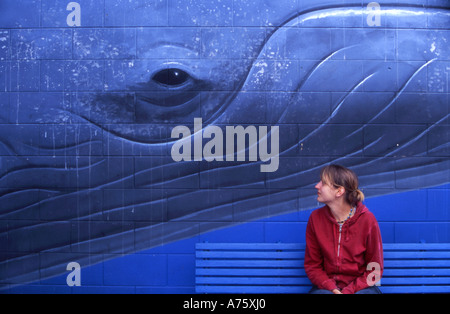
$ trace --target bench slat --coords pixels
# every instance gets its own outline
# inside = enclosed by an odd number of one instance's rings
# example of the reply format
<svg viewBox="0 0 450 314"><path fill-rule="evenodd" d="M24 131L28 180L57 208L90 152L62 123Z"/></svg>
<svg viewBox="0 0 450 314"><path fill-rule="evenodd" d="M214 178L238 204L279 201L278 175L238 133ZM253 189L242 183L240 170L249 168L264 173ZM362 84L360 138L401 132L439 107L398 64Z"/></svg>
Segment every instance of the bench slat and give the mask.
<svg viewBox="0 0 450 314"><path fill-rule="evenodd" d="M200 293L223 294L284 294L282 293L291 294L297 294L308 293L311 289L311 285L305 286L261 286L257 287L253 286L203 286L199 285L201 286L197 286L197 292Z"/></svg>
<svg viewBox="0 0 450 314"><path fill-rule="evenodd" d="M211 277L207 277L198 277L196 280L196 284L234 285L310 285L310 280L306 277ZM419 277L400 278L391 277L385 278L383 277L381 282L383 286L396 285L450 285L450 277L440 277L436 278L430 277L423 278Z"/></svg>
<svg viewBox="0 0 450 314"><path fill-rule="evenodd" d="M246 250L304 250L306 245L303 243L197 243L195 247L199 250L207 249L205 250L225 250L229 249ZM435 250L446 251L450 250L450 243L383 243L383 251L395 250L399 251L404 250Z"/></svg>
<svg viewBox="0 0 450 314"><path fill-rule="evenodd" d="M200 285L196 288L197 293L226 294L280 294L284 293L291 294L302 294L307 293L311 290L311 286L262 286L258 287L250 286L204 286ZM425 293L450 293L450 286L426 286L428 287L420 286L381 286L380 289L383 293L388 294Z"/></svg>
<svg viewBox="0 0 450 314"><path fill-rule="evenodd" d="M235 250L296 250L305 249L305 243L196 243L196 249L201 250Z"/></svg>
<svg viewBox="0 0 450 314"><path fill-rule="evenodd" d="M409 268L407 267L414 268L429 268L446 267L446 268L450 267L450 260L385 260L384 263L384 267L387 268Z"/></svg>
<svg viewBox="0 0 450 314"><path fill-rule="evenodd" d="M450 252L425 251L412 252L408 251L398 251L392 252L394 251L387 251L389 252L384 252L384 259L439 259L450 259Z"/></svg>
<svg viewBox="0 0 450 314"><path fill-rule="evenodd" d="M383 246L383 251L394 250L398 251L401 250L435 250L446 251L450 250L450 243L384 243Z"/></svg>
<svg viewBox="0 0 450 314"><path fill-rule="evenodd" d="M450 276L450 268L431 268L425 269L417 268L419 269L407 268L388 268L383 270L383 278L388 277L401 277L399 276L407 277L430 276Z"/></svg>
<svg viewBox="0 0 450 314"><path fill-rule="evenodd" d="M196 276L246 276L250 277L255 276L273 276L306 277L306 273L303 268L291 269L248 269L226 268L200 268L196 270ZM383 278L396 277L437 277L450 276L450 269L385 269L383 273Z"/></svg>
<svg viewBox="0 0 450 314"><path fill-rule="evenodd" d="M298 261L294 260L198 260L197 265L201 267L237 267L244 268L259 267L274 268L287 267L296 268L303 267L303 263L299 263Z"/></svg>
<svg viewBox="0 0 450 314"><path fill-rule="evenodd" d="M223 259L221 260L216 259L212 260L197 260L197 267L235 267L246 268L259 267L274 268L287 267L294 268L303 267L303 262L296 260L233 260ZM384 263L385 268L436 268L441 267L450 268L450 260L386 260Z"/></svg>
<svg viewBox="0 0 450 314"><path fill-rule="evenodd" d="M272 251L268 252L256 252L234 251L200 251L196 253L198 258L218 258L241 259L282 259L304 259L304 252L276 252Z"/></svg>
<svg viewBox="0 0 450 314"><path fill-rule="evenodd" d="M302 276L306 276L306 272L303 268L281 269L249 269L227 268L200 268L196 270L196 276L259 276L296 276L294 277Z"/></svg>
<svg viewBox="0 0 450 314"><path fill-rule="evenodd" d="M196 254L197 258L210 259L219 259L223 258L232 259L293 259L304 260L304 251L292 252L256 252L234 251L198 251ZM411 252L384 252L384 260L394 259L398 260L405 259L450 259L450 252L438 252L434 251L428 252L424 251L416 252Z"/></svg>
<svg viewBox="0 0 450 314"><path fill-rule="evenodd" d="M379 287L382 292L388 294L393 293L397 294L412 293L450 293L450 286L396 286L383 286Z"/></svg>
<svg viewBox="0 0 450 314"><path fill-rule="evenodd" d="M383 277L381 280L382 285L450 285L450 277L408 277L404 278L400 277L386 277L388 278Z"/></svg>
<svg viewBox="0 0 450 314"><path fill-rule="evenodd" d="M279 277L281 278L273 277L201 277L196 279L196 284L205 284L228 285L310 285L310 280L306 277Z"/></svg>

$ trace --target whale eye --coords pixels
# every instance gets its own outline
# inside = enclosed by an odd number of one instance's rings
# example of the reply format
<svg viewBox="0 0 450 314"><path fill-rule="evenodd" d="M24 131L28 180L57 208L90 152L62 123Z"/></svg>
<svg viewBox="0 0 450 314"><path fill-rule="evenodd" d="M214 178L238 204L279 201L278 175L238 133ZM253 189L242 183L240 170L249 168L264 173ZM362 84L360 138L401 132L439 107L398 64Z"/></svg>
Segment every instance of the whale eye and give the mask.
<svg viewBox="0 0 450 314"><path fill-rule="evenodd" d="M152 79L156 82L160 84L173 87L181 85L189 81L190 79L191 78L189 74L182 70L174 68L170 68L172 69L166 69L159 72L154 75Z"/></svg>

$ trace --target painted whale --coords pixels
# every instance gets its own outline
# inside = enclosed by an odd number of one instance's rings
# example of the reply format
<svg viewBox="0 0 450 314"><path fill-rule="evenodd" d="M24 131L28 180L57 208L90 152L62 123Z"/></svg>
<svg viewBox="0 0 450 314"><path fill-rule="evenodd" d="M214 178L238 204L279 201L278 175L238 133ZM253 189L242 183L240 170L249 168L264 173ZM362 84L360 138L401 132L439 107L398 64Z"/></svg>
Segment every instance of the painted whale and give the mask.
<svg viewBox="0 0 450 314"><path fill-rule="evenodd" d="M353 168L360 176L362 186L368 196L450 183L448 113L449 32L439 29L449 24L449 8L383 5L380 27L369 27L365 24L369 14L366 8L348 6L321 8L295 14L269 31L257 29L249 31L208 29L201 34L190 33L189 44L183 44L184 37L171 30L161 30L163 37L149 44L149 49L140 60L112 63L108 74L106 91L101 93L70 93L70 105L51 107L38 118L43 123L39 140L18 125L17 130L30 136L15 137L2 131L0 136L5 158L1 159L1 218L7 225L0 236L0 240L7 249L1 256L0 281L9 284L31 282L66 272L66 265L75 260L84 265L91 265L122 254L132 253L232 225L317 206L314 187L320 168L333 161ZM178 139L171 136L171 129L182 124L190 129L192 138L209 126L250 125L279 126L279 168L274 172L260 172L261 161L174 161L169 152ZM202 118L203 130L195 131L194 118ZM198 48L198 36L208 43L207 47ZM413 31L407 28L418 21L424 22ZM71 123L66 125L48 123L55 120ZM245 52L232 49L237 46L242 47L245 42Z"/></svg>

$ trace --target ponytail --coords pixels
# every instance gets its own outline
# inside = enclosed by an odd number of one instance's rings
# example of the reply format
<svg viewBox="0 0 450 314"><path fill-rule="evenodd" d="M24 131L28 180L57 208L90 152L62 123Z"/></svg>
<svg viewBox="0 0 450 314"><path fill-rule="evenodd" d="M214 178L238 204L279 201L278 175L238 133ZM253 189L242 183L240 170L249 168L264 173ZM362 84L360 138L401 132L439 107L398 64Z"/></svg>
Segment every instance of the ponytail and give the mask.
<svg viewBox="0 0 450 314"><path fill-rule="evenodd" d="M365 196L363 192L357 188L356 190L351 191L347 191L347 201L352 207L356 207L359 202L363 202L365 198Z"/></svg>

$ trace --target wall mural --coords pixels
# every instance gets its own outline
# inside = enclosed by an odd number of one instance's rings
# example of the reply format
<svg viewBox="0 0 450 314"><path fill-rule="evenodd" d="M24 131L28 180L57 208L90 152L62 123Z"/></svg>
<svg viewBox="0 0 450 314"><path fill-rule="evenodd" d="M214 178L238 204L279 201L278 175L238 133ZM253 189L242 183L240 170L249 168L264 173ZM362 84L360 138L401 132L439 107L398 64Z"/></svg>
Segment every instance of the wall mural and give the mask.
<svg viewBox="0 0 450 314"><path fill-rule="evenodd" d="M0 7L0 197L1 244L0 279L2 283L26 283L64 273L72 260L88 265L103 261L112 253L128 254L198 235L198 221L203 223L203 232L317 206L314 187L321 167L330 162L344 164L359 173L362 186L369 197L449 183L449 71L450 13L447 1L308 1L157 0L121 1L19 1L1 0ZM289 206L294 199L299 199L299 209Z"/></svg>

